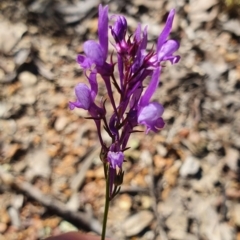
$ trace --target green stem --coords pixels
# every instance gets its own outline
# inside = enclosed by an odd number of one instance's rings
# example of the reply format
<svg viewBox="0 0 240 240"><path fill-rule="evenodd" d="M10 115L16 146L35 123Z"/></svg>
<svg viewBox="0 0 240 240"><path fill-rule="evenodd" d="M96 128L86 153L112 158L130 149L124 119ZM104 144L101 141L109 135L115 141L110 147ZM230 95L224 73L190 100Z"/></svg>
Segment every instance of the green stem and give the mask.
<svg viewBox="0 0 240 240"><path fill-rule="evenodd" d="M103 220L102 231L101 240L105 240L106 231L107 223L108 213L110 200L109 197L109 173L107 173L106 184L106 190L105 203L104 216ZM104 164L104 171L108 171L108 167Z"/></svg>

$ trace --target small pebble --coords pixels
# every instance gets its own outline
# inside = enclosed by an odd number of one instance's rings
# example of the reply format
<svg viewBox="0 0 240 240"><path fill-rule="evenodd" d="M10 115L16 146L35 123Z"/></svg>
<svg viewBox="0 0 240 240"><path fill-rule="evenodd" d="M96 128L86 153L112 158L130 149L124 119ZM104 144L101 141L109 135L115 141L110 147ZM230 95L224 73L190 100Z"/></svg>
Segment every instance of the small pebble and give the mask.
<svg viewBox="0 0 240 240"><path fill-rule="evenodd" d="M23 86L24 87L28 87L33 86L37 83L37 79L36 75L32 74L31 72L25 71L23 73L22 71L19 75L19 79Z"/></svg>

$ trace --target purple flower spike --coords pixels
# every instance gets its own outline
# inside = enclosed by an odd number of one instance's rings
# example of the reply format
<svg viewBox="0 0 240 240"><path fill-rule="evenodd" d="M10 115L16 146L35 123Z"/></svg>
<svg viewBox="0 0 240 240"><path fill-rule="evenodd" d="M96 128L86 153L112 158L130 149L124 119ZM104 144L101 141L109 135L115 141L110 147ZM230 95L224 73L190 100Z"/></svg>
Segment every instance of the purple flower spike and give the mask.
<svg viewBox="0 0 240 240"><path fill-rule="evenodd" d="M116 169L117 165L120 168L122 168L122 164L124 159L124 154L121 152L115 152L109 151L107 157L109 164L110 162L110 167Z"/></svg>
<svg viewBox="0 0 240 240"><path fill-rule="evenodd" d="M110 19L114 21L113 25L109 27L108 10L108 6L99 5L98 12L99 10L98 33L99 41L88 40L83 45L84 54L78 55L77 61L83 69L89 84L80 83L75 87L76 102L69 102L70 109L79 108L87 110L90 117L96 124L97 132L101 146L101 151L100 158L104 165L106 180L109 180L109 200L113 199L119 191L123 180L124 173L122 167L124 160L124 153L128 148L128 142L130 137L133 132L137 131L136 127L144 124L147 134L150 130L156 132L163 128L165 123L162 117L164 111L164 107L156 101L152 102L151 99L159 86L160 76L163 61L169 61L173 64L177 63L181 57L174 55L179 47L179 42L169 38L175 13L174 9L170 11L165 25L161 33L158 38L156 48L153 47L148 51L148 34L147 27L141 30L141 24L138 25L133 34L127 37L127 19L123 16L113 15ZM98 94L98 81L99 77L103 80L105 91L99 104L96 103L96 97ZM116 59L113 52L108 59L108 30L111 33L114 43L111 44L115 47ZM109 136L110 142L105 142L102 135L103 130ZM147 77L152 77L146 89L143 87L147 84L144 82Z"/></svg>

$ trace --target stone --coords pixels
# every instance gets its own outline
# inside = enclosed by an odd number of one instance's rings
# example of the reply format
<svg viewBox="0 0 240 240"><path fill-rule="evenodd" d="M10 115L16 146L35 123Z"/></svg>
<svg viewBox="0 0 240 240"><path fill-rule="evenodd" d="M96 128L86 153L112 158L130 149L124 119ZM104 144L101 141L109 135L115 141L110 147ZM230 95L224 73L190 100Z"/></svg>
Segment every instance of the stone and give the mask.
<svg viewBox="0 0 240 240"><path fill-rule="evenodd" d="M26 157L28 164L28 168L26 172L26 178L29 180L33 179L34 177L39 176L47 178L50 176L51 172L50 162L50 158L49 156L44 149L37 149L39 150L35 150L27 155Z"/></svg>
<svg viewBox="0 0 240 240"><path fill-rule="evenodd" d="M64 130L68 123L68 118L64 116L59 116L61 117L58 117L54 125L54 126L57 131L61 131Z"/></svg>
<svg viewBox="0 0 240 240"><path fill-rule="evenodd" d="M59 225L59 229L63 232L75 231L79 231L78 230L75 226L70 223L66 221L62 221Z"/></svg>
<svg viewBox="0 0 240 240"><path fill-rule="evenodd" d="M236 206L235 204L232 210L232 215L234 222L236 226L240 227L240 204L236 204Z"/></svg>
<svg viewBox="0 0 240 240"><path fill-rule="evenodd" d="M36 102L37 98L36 100L36 95L35 91L32 88L28 87L30 88L25 88L21 90L23 91L19 91L19 95L15 96L17 97L15 98L19 100L17 102L22 104L23 105L32 105Z"/></svg>
<svg viewBox="0 0 240 240"><path fill-rule="evenodd" d="M19 41L22 37L22 36L27 30L27 26L21 22L12 24L8 21L1 21L0 26L0 52L2 52L6 54L10 52L13 48Z"/></svg>
<svg viewBox="0 0 240 240"><path fill-rule="evenodd" d="M154 218L154 216L152 212L148 211L141 211L131 216L124 221L123 226L122 226L126 236L128 237L136 235L146 228L151 222Z"/></svg>
<svg viewBox="0 0 240 240"><path fill-rule="evenodd" d="M240 157L239 151L233 148L228 148L226 151L225 161L227 166L233 171L237 171L238 169L238 164Z"/></svg>
<svg viewBox="0 0 240 240"><path fill-rule="evenodd" d="M9 111L11 108L10 104L8 104L4 102L0 102L0 118L8 118L9 116Z"/></svg>
<svg viewBox="0 0 240 240"><path fill-rule="evenodd" d="M199 159L197 159L192 156L188 156L183 163L180 169L180 175L183 177L193 176L193 175L197 174L200 169L200 164L198 160Z"/></svg>
<svg viewBox="0 0 240 240"><path fill-rule="evenodd" d="M25 87L29 87L33 86L37 83L37 79L36 75L32 74L31 72L25 71L23 73L22 71L19 75L19 77L18 77L24 88Z"/></svg>

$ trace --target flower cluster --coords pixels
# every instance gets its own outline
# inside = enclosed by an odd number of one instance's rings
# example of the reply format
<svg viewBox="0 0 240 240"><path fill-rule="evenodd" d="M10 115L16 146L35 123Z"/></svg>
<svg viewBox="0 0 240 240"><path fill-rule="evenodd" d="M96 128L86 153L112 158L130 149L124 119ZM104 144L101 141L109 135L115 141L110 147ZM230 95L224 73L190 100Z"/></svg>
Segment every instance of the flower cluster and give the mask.
<svg viewBox="0 0 240 240"><path fill-rule="evenodd" d="M161 70L161 63L165 61L169 61L173 64L178 62L180 57L172 54L179 48L179 43L174 40L168 39L172 26L175 11L171 10L169 14L164 28L157 41L156 50L147 51L147 28L141 29L140 23L132 36L127 36L127 22L124 16L112 16L113 25L109 27L108 10L108 6L99 5L99 11L98 32L99 42L91 40L86 41L83 46L84 55L78 55L77 61L84 71L85 75L89 81L89 85L80 82L75 88L75 92L77 100L69 103L70 109L79 108L87 110L92 119L95 121L100 141L102 148L100 157L105 166L105 175L109 182L109 195L110 199L115 196L120 189L123 177L122 165L124 160L124 152L127 148L127 144L130 136L135 130L136 125L145 125L147 134L150 130L156 132L165 126L162 117L164 109L160 103L150 101L158 86ZM107 112L105 106L105 101L97 104L95 100L98 93L97 73L104 81L109 99L112 106L112 113ZM110 56L110 60L108 62L108 53L109 31L114 39L114 45L117 56L116 62L113 61L113 55ZM111 138L111 145L106 145L102 139L101 130L102 125ZM147 77L151 78L149 85L144 90L144 81ZM118 80L115 76L115 69L118 73ZM120 95L116 99L116 94Z"/></svg>

